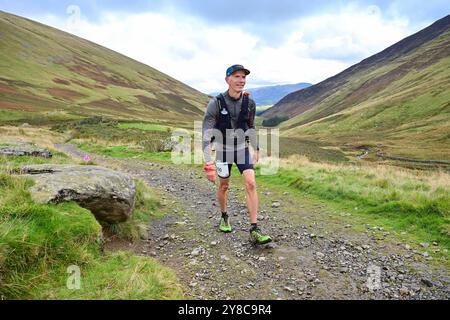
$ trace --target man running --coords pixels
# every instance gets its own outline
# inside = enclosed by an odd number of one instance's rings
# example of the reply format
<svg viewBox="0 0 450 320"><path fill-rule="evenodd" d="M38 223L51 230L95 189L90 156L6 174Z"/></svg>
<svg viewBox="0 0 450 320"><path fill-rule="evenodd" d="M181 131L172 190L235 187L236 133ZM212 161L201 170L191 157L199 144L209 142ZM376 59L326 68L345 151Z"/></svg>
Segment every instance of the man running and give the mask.
<svg viewBox="0 0 450 320"><path fill-rule="evenodd" d="M243 91L246 83L246 76L251 72L241 65L233 65L226 70L226 76L225 80L228 85L228 90L211 99L208 105L203 122L203 146L205 162L204 170L207 174L208 180L215 184L216 180L216 171L219 178L219 188L217 195L222 215L218 229L223 232L231 232L232 228L227 210L227 194L232 166L234 162L245 181L246 191L246 200L250 221L250 237L253 243L263 244L271 242L271 237L263 233L257 224L258 198L253 164L259 160L259 149L256 142L255 120L256 106L255 102L249 97L249 93ZM212 162L211 151L211 145L214 141L216 145L216 163ZM253 157L250 157L249 145L252 149Z"/></svg>

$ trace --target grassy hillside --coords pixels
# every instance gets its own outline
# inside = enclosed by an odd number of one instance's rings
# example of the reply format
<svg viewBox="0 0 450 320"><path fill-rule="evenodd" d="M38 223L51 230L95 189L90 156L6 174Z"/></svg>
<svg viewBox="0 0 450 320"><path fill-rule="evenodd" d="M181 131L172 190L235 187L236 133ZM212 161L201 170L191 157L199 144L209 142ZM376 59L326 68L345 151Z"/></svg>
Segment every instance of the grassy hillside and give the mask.
<svg viewBox="0 0 450 320"><path fill-rule="evenodd" d="M0 107L0 117L27 118L32 113L46 115L56 112L62 117L75 118L79 115L102 115L120 119L136 119L175 123L200 119L207 101L207 96L192 88L150 67L108 49L72 35L36 22L0 11Z"/></svg>
<svg viewBox="0 0 450 320"><path fill-rule="evenodd" d="M281 160L279 171L274 175L258 175L258 181L261 186L267 184L278 188L282 191L292 192L292 196L322 201L338 210L346 210L359 217L369 224L380 224L400 233L406 234L417 241L436 241L444 245L448 249L450 245L450 210L449 175L442 171L426 172L382 165L364 164L359 165L349 164L332 164L313 162L302 156L291 156Z"/></svg>
<svg viewBox="0 0 450 320"><path fill-rule="evenodd" d="M370 58L319 84L291 94L263 114L264 119L276 115L287 115L292 118L280 125L287 137L299 137L330 142L340 146L365 147L372 150L372 155L379 152L422 159L439 159L450 160L450 150L448 146L450 142L450 15L429 27Z"/></svg>

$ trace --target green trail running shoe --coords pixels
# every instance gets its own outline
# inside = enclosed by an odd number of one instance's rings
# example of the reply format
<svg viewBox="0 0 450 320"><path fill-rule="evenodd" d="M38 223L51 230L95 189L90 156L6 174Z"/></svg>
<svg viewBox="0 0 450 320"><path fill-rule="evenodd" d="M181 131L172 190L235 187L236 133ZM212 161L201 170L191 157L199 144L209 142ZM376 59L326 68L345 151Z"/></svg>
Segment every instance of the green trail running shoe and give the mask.
<svg viewBox="0 0 450 320"><path fill-rule="evenodd" d="M271 237L267 235L264 235L259 228L255 228L250 231L250 238L253 243L258 244L264 244L268 243L272 241Z"/></svg>
<svg viewBox="0 0 450 320"><path fill-rule="evenodd" d="M232 230L231 226L229 222L229 217L225 218L222 217L220 221L219 230L226 233L231 232Z"/></svg>

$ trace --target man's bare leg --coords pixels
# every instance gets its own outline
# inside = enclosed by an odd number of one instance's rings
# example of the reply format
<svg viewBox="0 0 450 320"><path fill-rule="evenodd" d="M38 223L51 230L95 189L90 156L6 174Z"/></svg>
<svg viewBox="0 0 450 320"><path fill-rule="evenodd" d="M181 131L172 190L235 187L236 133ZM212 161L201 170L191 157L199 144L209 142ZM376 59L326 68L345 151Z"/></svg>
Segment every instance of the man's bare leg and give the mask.
<svg viewBox="0 0 450 320"><path fill-rule="evenodd" d="M219 183L219 189L217 193L217 197L220 205L221 211L222 212L226 212L227 210L227 200L229 184L229 178L223 179L224 178L219 178L220 182Z"/></svg>
<svg viewBox="0 0 450 320"><path fill-rule="evenodd" d="M255 173L253 169L248 169L243 171L243 175L245 183L246 189L246 202L249 214L250 219L250 223L257 223L258 198L256 187Z"/></svg>
<svg viewBox="0 0 450 320"><path fill-rule="evenodd" d="M227 211L227 200L228 196L229 178L225 179L220 178L219 189L217 195L220 205L222 216L219 225L219 231L227 233L232 231L232 228L229 222Z"/></svg>
<svg viewBox="0 0 450 320"><path fill-rule="evenodd" d="M255 173L253 169L248 169L243 171L243 176L245 181L246 189L246 198L249 215L252 226L250 230L250 237L252 242L260 244L264 244L268 243L272 241L271 237L263 233L257 226L257 221L258 199L256 187Z"/></svg>

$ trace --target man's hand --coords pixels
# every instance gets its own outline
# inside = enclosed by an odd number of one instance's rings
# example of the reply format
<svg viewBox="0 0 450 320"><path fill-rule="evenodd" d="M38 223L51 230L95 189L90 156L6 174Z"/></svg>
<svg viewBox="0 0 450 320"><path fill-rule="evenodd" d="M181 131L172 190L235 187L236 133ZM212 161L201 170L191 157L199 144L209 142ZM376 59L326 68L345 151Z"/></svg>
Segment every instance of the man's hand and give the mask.
<svg viewBox="0 0 450 320"><path fill-rule="evenodd" d="M253 156L253 164L254 164L258 163L259 159L259 151L254 151Z"/></svg>
<svg viewBox="0 0 450 320"><path fill-rule="evenodd" d="M215 184L216 180L216 170L215 163L213 162L207 162L204 166L203 170L206 172L207 178L208 180L214 184Z"/></svg>

